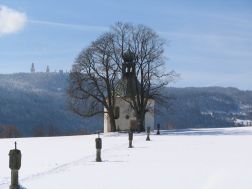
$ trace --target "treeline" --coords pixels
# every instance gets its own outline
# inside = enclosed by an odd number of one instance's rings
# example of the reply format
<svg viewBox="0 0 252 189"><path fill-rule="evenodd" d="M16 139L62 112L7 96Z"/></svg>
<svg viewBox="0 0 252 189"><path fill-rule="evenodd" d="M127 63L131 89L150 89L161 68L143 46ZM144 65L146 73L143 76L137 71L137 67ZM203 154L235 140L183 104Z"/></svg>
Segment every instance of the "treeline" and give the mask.
<svg viewBox="0 0 252 189"><path fill-rule="evenodd" d="M13 74L0 75L0 137L17 137L40 136L69 135L83 133L92 133L103 130L103 115L98 116L91 118L84 118L77 115L70 111L68 107L66 90L68 85L68 74L52 73L37 73L33 74L23 73ZM234 119L237 118L247 120L252 120L252 91L243 91L233 88L210 87L204 88L167 88L164 92L170 95L169 108L166 109L156 104L155 124L160 123L162 128L166 129L179 128L224 127L234 126Z"/></svg>
<svg viewBox="0 0 252 189"><path fill-rule="evenodd" d="M0 125L0 138L15 138L22 137L21 131L15 126L11 125Z"/></svg>
<svg viewBox="0 0 252 189"><path fill-rule="evenodd" d="M89 134L88 130L84 128L78 128L80 129L72 132L68 132L67 134L62 134L57 128L52 125L48 125L50 126L40 126L34 127L34 128L31 134L32 137L42 137L59 136L63 136L80 135L84 135ZM22 131L17 127L13 125L0 125L0 138L19 138L23 136L22 133Z"/></svg>
<svg viewBox="0 0 252 189"><path fill-rule="evenodd" d="M252 91L242 91L235 88L211 87L207 87L203 88L168 88L166 92L169 93L171 98L170 103L170 107L168 111L158 106L156 107L162 112L166 112L156 116L156 121L160 122L163 128L189 128L228 127L235 126L234 121L236 119L245 119L252 120Z"/></svg>
<svg viewBox="0 0 252 189"><path fill-rule="evenodd" d="M74 133L79 133L81 129L89 133L95 132L103 126L102 118L94 118L84 119L70 111L68 107L66 92L68 81L68 74L52 73L37 73L33 74L27 73L20 73L18 74L12 74L0 75L0 125L14 125L21 132L23 137L33 136L34 134L39 135L43 134L44 135L50 135L50 125L53 125L55 132L59 135L70 135ZM35 132L35 130L44 130L41 132Z"/></svg>

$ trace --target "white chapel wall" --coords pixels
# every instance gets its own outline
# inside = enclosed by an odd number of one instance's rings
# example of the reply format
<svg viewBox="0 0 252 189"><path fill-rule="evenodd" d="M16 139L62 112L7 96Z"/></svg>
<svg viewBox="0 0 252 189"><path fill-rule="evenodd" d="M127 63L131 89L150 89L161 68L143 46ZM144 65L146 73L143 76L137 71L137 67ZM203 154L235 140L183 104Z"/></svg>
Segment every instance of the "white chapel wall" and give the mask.
<svg viewBox="0 0 252 189"><path fill-rule="evenodd" d="M133 110L131 109L129 104L124 100L118 97L117 99L116 97L116 106L118 106L120 110L119 111L119 118L115 120L117 130L122 131L126 131L130 129L131 123L132 121L136 121L136 118ZM154 107L155 101L150 99L148 103L148 108L151 110L147 112L145 116L145 128L150 127L153 132L154 128ZM111 132L111 128L108 115L107 113L104 113L104 132ZM107 110L105 109L104 109L105 111Z"/></svg>

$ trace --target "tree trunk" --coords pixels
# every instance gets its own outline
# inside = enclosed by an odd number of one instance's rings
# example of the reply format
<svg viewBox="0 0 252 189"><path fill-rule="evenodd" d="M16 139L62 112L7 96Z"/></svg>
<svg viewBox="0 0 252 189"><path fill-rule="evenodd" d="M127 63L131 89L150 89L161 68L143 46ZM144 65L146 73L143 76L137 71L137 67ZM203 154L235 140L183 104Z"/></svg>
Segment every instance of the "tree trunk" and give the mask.
<svg viewBox="0 0 252 189"><path fill-rule="evenodd" d="M116 126L115 119L113 117L109 116L110 120L111 132L116 132L117 131Z"/></svg>
<svg viewBox="0 0 252 189"><path fill-rule="evenodd" d="M145 116L144 112L142 116L141 114L141 122L140 126L142 126L140 128L142 133L143 132L145 131Z"/></svg>
<svg viewBox="0 0 252 189"><path fill-rule="evenodd" d="M140 115L142 114L138 114L136 118L137 118L137 130L140 132L144 132L145 131L144 122L144 118L145 116Z"/></svg>

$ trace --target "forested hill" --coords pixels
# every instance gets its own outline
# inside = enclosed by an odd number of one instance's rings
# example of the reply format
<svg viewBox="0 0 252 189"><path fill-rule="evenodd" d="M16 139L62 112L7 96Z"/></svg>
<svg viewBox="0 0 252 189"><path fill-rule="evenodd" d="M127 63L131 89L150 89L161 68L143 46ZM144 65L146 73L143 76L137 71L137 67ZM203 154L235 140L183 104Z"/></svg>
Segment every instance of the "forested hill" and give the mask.
<svg viewBox="0 0 252 189"><path fill-rule="evenodd" d="M236 88L210 87L198 88L191 87L187 88L168 88L167 92L171 98L169 106L169 110L164 114L158 115L156 120L159 120L165 127L170 128L198 128L202 127L206 128L211 127L220 127L239 126L243 124L251 124L252 116L252 91L242 91ZM163 108L161 112L165 112ZM237 120L241 120L238 124Z"/></svg>
<svg viewBox="0 0 252 189"><path fill-rule="evenodd" d="M102 126L101 119L97 121L97 119L93 118L85 119L71 112L68 107L66 93L68 81L68 74L64 73L18 73L16 74L0 75L0 128L4 126L16 126L23 136L30 136L37 135L37 136L65 134L73 134L85 132L93 132Z"/></svg>
<svg viewBox="0 0 252 189"><path fill-rule="evenodd" d="M68 83L68 73L18 73L16 74L0 74L0 138L2 133L6 131L6 127L11 128L16 128L22 136L41 136L46 135L69 134L91 132L95 132L102 129L103 125L103 118L100 116L93 118L83 118L71 112L68 107L67 102L67 96L66 91ZM155 116L155 122L160 124L164 128L222 127L234 126L234 118L248 120L252 120L252 91L243 91L233 88L208 87L206 88L168 88L166 89L171 98L168 111L162 107L156 106L161 114Z"/></svg>

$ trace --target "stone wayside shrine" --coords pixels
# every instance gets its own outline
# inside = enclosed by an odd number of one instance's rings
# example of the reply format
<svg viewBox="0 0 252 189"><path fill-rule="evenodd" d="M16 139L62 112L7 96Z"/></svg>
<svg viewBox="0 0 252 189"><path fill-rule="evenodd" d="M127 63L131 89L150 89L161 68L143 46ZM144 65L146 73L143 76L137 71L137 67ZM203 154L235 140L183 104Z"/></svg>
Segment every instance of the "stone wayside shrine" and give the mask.
<svg viewBox="0 0 252 189"><path fill-rule="evenodd" d="M10 149L9 156L9 167L11 170L11 184L9 188L10 189L20 189L18 178L18 172L21 166L21 151L16 148L16 141L15 144L15 149L11 150Z"/></svg>
<svg viewBox="0 0 252 189"><path fill-rule="evenodd" d="M138 130L137 127L137 120L134 111L130 106L130 104L126 101L130 101L131 97L135 95L136 93L136 89L140 84L136 77L134 58L132 58L132 53L129 49L127 52L123 54L123 59L124 61L122 65L122 74L121 79L117 82L116 87L116 92L117 96L115 100L115 112L117 119L115 120L116 124L116 129L119 131ZM153 111L150 111L146 112L145 117L144 123L145 125L145 131L149 126L152 131L154 130L154 103L156 102L152 99L148 99L148 108L153 110ZM111 132L111 128L109 119L108 114L104 112L104 133L109 132ZM106 112L106 108L105 111Z"/></svg>
<svg viewBox="0 0 252 189"><path fill-rule="evenodd" d="M101 140L100 136L98 131L98 138L95 139L96 149L96 162L101 162L102 160L101 161L101 156L102 142L102 138Z"/></svg>

